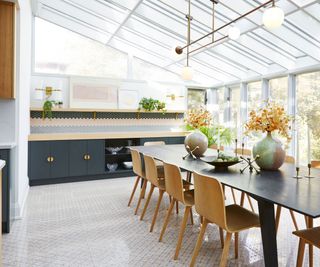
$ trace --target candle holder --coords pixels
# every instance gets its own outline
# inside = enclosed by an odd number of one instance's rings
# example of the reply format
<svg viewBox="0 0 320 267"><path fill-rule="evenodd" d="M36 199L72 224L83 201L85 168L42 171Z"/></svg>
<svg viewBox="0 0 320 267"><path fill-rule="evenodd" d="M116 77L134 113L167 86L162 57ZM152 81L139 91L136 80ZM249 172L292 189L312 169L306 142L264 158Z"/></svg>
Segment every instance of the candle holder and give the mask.
<svg viewBox="0 0 320 267"><path fill-rule="evenodd" d="M191 149L187 144L186 148L187 152L189 153L182 157L183 161L184 160L190 155L195 161L197 158L193 153L195 150L199 149L199 146L196 146L192 151Z"/></svg>
<svg viewBox="0 0 320 267"><path fill-rule="evenodd" d="M250 173L253 173L253 170L255 170L257 174L260 174L260 170L253 165L254 162L259 158L261 157L258 154L256 157L252 159L248 157L249 158L246 158L242 156L240 156L240 160L241 159L248 165L242 169L240 169L240 173L242 174L248 167Z"/></svg>
<svg viewBox="0 0 320 267"><path fill-rule="evenodd" d="M238 151L237 150L238 140L236 137L235 142L235 155L237 158Z"/></svg>
<svg viewBox="0 0 320 267"><path fill-rule="evenodd" d="M308 175L305 176L305 177L310 179L311 178L315 178L315 177L311 175L311 165L309 162L308 167Z"/></svg>
<svg viewBox="0 0 320 267"><path fill-rule="evenodd" d="M292 177L294 178L297 179L302 179L302 176L299 175L300 168L298 167L296 167L296 175Z"/></svg>

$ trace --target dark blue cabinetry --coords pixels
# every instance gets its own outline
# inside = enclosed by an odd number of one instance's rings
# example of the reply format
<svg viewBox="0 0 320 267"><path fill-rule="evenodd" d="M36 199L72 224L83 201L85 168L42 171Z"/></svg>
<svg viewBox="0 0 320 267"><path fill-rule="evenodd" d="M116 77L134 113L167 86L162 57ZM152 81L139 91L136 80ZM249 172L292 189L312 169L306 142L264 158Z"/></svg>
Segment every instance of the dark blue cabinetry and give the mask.
<svg viewBox="0 0 320 267"><path fill-rule="evenodd" d="M7 233L11 232L10 231L10 200L11 182L9 168L10 170L10 150L8 149L1 149L0 152L0 159L6 161L6 166L3 168L2 173L2 232Z"/></svg>
<svg viewBox="0 0 320 267"><path fill-rule="evenodd" d="M131 161L130 151L125 146L138 145L142 145L148 141L164 141L168 144L179 144L183 143L184 137L165 137L161 138L144 138L124 139L80 140L52 141L29 141L29 177L30 185L36 185L69 182L108 178L123 177L133 175L132 169L125 168L123 162ZM113 154L106 152L106 147L124 147L119 153ZM118 163L118 168L114 171L108 171L106 167L107 163Z"/></svg>

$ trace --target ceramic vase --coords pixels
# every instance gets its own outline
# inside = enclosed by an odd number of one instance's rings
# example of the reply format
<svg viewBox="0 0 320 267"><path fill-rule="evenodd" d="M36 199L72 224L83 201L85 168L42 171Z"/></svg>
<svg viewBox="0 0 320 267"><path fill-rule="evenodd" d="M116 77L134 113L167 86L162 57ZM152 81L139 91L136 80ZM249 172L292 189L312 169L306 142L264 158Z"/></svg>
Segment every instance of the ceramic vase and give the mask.
<svg viewBox="0 0 320 267"><path fill-rule="evenodd" d="M263 170L277 170L281 167L285 160L285 157L286 153L280 140L277 139L272 136L271 132L268 132L265 138L255 144L253 148L253 155L254 157L258 155L260 156L256 161L257 165Z"/></svg>

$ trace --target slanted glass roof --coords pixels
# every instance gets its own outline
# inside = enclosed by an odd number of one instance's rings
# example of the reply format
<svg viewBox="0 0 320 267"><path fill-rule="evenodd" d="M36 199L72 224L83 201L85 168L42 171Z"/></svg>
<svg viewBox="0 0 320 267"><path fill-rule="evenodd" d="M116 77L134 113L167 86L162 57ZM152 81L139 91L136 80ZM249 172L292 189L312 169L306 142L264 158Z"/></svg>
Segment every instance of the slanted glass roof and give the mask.
<svg viewBox="0 0 320 267"><path fill-rule="evenodd" d="M34 0L34 11L35 15L61 26L112 47L133 55L158 66L179 74L186 61L186 54L176 55L173 49L178 45L186 45L186 25L187 1L183 0L50 0ZM190 64L194 69L196 82L213 86L263 76L282 73L292 70L314 66L320 66L320 0L279 0L275 3L282 8L286 15L284 24L277 30L269 31L262 24L262 9L237 22L236 26L241 30L241 37L235 41L227 39L217 44L198 51L190 55ZM266 1L262 0L220 0L216 8L215 21L217 28ZM193 17L191 35L191 41L211 31L212 19L212 3L208 0L192 0L191 12ZM216 34L216 39L227 33L227 28ZM210 41L212 37L208 37L200 42L204 44Z"/></svg>

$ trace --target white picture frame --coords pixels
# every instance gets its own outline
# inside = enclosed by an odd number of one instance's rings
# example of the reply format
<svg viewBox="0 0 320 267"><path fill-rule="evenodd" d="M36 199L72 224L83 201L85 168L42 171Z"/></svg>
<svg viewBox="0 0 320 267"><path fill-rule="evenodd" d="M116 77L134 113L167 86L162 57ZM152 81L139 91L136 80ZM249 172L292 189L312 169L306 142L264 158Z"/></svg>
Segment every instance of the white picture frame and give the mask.
<svg viewBox="0 0 320 267"><path fill-rule="evenodd" d="M118 109L118 85L112 83L102 79L98 79L77 77L71 77L70 80L70 98L69 102L70 108L96 109Z"/></svg>
<svg viewBox="0 0 320 267"><path fill-rule="evenodd" d="M138 109L139 105L139 92L138 90L130 89L119 89L118 92L118 108L121 109Z"/></svg>

